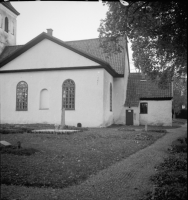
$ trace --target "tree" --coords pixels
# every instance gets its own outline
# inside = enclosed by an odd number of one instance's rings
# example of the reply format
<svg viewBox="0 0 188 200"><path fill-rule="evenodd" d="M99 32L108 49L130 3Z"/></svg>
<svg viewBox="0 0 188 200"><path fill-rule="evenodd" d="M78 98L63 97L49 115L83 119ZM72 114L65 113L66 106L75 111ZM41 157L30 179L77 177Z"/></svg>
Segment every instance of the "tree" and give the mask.
<svg viewBox="0 0 188 200"><path fill-rule="evenodd" d="M178 78L174 78L173 85L174 85L173 90L173 105L174 117L177 114L179 114L182 108L182 105L184 105L187 110L187 78L181 78L181 80L178 76Z"/></svg>
<svg viewBox="0 0 188 200"><path fill-rule="evenodd" d="M160 86L165 86L167 82L171 81L173 76L181 76L187 74L187 1L176 1L127 1L130 5L125 6L119 2L104 2L109 8L105 19L101 20L100 26L98 30L101 41L101 46L104 50L104 52L112 53L117 53L121 51L121 46L118 42L120 38L127 36L132 43L133 59L135 67L151 77L154 80L159 80Z"/></svg>

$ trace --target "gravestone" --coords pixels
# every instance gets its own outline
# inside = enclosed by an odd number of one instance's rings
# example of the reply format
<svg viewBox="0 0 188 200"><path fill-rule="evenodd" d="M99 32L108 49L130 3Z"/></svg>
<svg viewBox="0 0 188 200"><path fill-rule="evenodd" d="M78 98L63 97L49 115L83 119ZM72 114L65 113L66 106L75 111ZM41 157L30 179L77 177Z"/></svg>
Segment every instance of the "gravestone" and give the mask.
<svg viewBox="0 0 188 200"><path fill-rule="evenodd" d="M0 141L0 145L3 146L11 146L11 144L9 142L5 141Z"/></svg>

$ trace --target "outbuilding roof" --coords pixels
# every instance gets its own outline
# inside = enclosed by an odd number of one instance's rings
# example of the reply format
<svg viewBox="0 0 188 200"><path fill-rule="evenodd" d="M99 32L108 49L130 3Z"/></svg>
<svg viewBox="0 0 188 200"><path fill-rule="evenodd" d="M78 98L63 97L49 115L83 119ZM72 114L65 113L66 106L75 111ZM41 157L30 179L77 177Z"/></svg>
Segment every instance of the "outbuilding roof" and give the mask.
<svg viewBox="0 0 188 200"><path fill-rule="evenodd" d="M40 41L36 38L40 38L43 37L51 40L72 49L76 51L76 52L83 53L84 56L88 56L88 58L92 58L97 60L103 63L108 65L108 67L112 69L117 75L122 76L124 75L125 61L125 50L124 50L121 52L117 54L111 54L110 57L107 53L103 53L103 49L98 45L100 45L99 38L93 39L84 40L72 41L65 42L56 38L45 33L43 33L38 36L29 42L24 45L8 46L7 45L0 56L0 63L5 62L3 63L8 63L4 61L7 60L20 52L24 50L21 49L29 49L25 47L28 46L33 43L37 40ZM121 43L124 48L125 49L125 42L126 41L122 40Z"/></svg>
<svg viewBox="0 0 188 200"><path fill-rule="evenodd" d="M144 80L141 73L130 73L128 79L127 91L127 95L125 103L126 108L127 107L136 107L139 105L139 101L142 100L154 100L171 99L172 97L172 90L171 83L169 83L167 88L165 89L163 89L159 88L157 83L149 79L149 77L145 77Z"/></svg>

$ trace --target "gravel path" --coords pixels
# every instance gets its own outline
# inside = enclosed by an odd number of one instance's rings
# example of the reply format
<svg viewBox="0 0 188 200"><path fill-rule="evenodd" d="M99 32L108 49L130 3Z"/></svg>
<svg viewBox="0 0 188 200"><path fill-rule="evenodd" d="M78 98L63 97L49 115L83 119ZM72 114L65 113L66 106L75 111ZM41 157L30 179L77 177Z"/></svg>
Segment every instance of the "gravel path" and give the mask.
<svg viewBox="0 0 188 200"><path fill-rule="evenodd" d="M127 158L117 163L106 169L101 171L96 175L91 176L88 180L83 183L79 185L70 187L62 190L58 189L54 190L44 189L40 189L21 187L12 187L12 191L20 194L20 199L29 200L44 200L42 199L49 200L55 199L62 200L104 200L108 199L113 200L138 200L148 191L152 191L152 185L150 181L149 182L149 177L155 173L155 165L163 161L164 158L168 156L167 151L172 142L181 136L185 135L187 128L187 124L180 128L174 129L169 129L167 134L163 137L150 146L146 148L141 150ZM7 186L3 185L2 189L5 191ZM8 186L10 191L10 186Z"/></svg>

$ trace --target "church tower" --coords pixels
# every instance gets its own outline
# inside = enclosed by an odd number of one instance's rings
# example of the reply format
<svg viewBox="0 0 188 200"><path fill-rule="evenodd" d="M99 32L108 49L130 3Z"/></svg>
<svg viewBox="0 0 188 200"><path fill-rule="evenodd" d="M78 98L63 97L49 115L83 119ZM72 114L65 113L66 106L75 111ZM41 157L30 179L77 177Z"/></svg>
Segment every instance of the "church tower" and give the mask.
<svg viewBox="0 0 188 200"><path fill-rule="evenodd" d="M1 2L0 5L0 54L1 54L5 46L9 46L16 45L16 37L17 23L16 19L17 17L20 13L12 6L10 2Z"/></svg>

